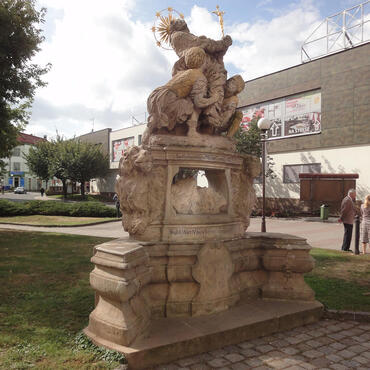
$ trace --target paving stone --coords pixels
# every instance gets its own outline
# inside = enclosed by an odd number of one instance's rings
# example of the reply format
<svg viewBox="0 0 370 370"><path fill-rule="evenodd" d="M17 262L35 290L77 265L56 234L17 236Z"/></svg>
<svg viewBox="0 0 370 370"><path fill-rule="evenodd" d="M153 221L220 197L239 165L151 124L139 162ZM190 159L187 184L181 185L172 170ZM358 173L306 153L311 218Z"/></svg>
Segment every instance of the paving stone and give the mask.
<svg viewBox="0 0 370 370"><path fill-rule="evenodd" d="M363 365L368 365L370 361L369 360L369 359L362 356L356 356L355 360L359 363Z"/></svg>
<svg viewBox="0 0 370 370"><path fill-rule="evenodd" d="M359 344L355 345L354 345L347 348L347 350L351 351L357 354L360 353L361 353L367 350L365 347Z"/></svg>
<svg viewBox="0 0 370 370"><path fill-rule="evenodd" d="M302 367L305 369L313 369L317 368L313 365L307 362L303 362L298 365Z"/></svg>
<svg viewBox="0 0 370 370"><path fill-rule="evenodd" d="M272 342L270 342L270 345L276 348L282 348L286 347L290 345L290 343L283 339L278 339Z"/></svg>
<svg viewBox="0 0 370 370"><path fill-rule="evenodd" d="M344 365L338 364L333 364L329 366L331 367L329 368L336 370L348 370Z"/></svg>
<svg viewBox="0 0 370 370"><path fill-rule="evenodd" d="M192 365L200 361L195 357L188 357L177 361L176 362L179 366L184 367Z"/></svg>
<svg viewBox="0 0 370 370"><path fill-rule="evenodd" d="M227 352L225 350L221 348L222 349L218 349L213 351L207 352L213 357L211 358L221 357L227 354Z"/></svg>
<svg viewBox="0 0 370 370"><path fill-rule="evenodd" d="M335 354L332 354L325 356L329 361L335 362L339 362L343 360L343 358Z"/></svg>
<svg viewBox="0 0 370 370"><path fill-rule="evenodd" d="M339 363L347 367L348 368L353 368L357 369L360 365L358 362L352 359L353 360L344 360Z"/></svg>
<svg viewBox="0 0 370 370"><path fill-rule="evenodd" d="M345 338L340 341L340 342L348 347L354 344L353 338Z"/></svg>
<svg viewBox="0 0 370 370"><path fill-rule="evenodd" d="M323 356L322 352L315 350L308 350L310 351L306 351L302 353L302 355L311 359L316 358Z"/></svg>
<svg viewBox="0 0 370 370"><path fill-rule="evenodd" d="M194 360L195 358L198 362L202 363L200 362L206 362L211 360L214 358L209 354L211 353L204 353L200 354L196 356L194 356Z"/></svg>
<svg viewBox="0 0 370 370"><path fill-rule="evenodd" d="M321 343L315 340L310 340L306 342L305 343L305 344L313 348L316 348L322 345Z"/></svg>
<svg viewBox="0 0 370 370"><path fill-rule="evenodd" d="M312 347L311 347L305 343L298 343L300 344L296 345L296 347L299 351L303 352L308 351L312 349Z"/></svg>
<svg viewBox="0 0 370 370"><path fill-rule="evenodd" d="M238 344L238 348L239 347L243 349L248 349L254 347L254 344L249 341L245 342L243 342Z"/></svg>
<svg viewBox="0 0 370 370"><path fill-rule="evenodd" d="M339 333L334 333L328 334L328 337L333 339L341 341L340 340L346 337L346 335L344 335L338 332Z"/></svg>
<svg viewBox="0 0 370 370"><path fill-rule="evenodd" d="M274 369L283 369L290 365L290 363L284 359L276 359L268 363L269 367L270 366Z"/></svg>
<svg viewBox="0 0 370 370"><path fill-rule="evenodd" d="M340 351L338 351L337 354L338 355L344 358L345 359L351 358L355 356L355 353L351 351L349 351L346 349Z"/></svg>
<svg viewBox="0 0 370 370"><path fill-rule="evenodd" d="M332 362L325 357L319 357L321 358L316 358L310 361L310 364L314 366L316 367L314 368L320 368L328 367L331 363Z"/></svg>
<svg viewBox="0 0 370 370"><path fill-rule="evenodd" d="M369 331L370 333L370 324L362 323L358 326L358 328L363 330L365 331Z"/></svg>
<svg viewBox="0 0 370 370"><path fill-rule="evenodd" d="M231 346L226 346L222 348L224 350L228 353L237 353L241 350L235 345L229 345Z"/></svg>
<svg viewBox="0 0 370 370"><path fill-rule="evenodd" d="M275 350L273 349L275 348L270 345L258 345L260 346L256 346L255 349L256 350L262 353L266 353L270 351Z"/></svg>
<svg viewBox="0 0 370 370"><path fill-rule="evenodd" d="M256 370L269 370L274 368L270 367L263 365L264 366L259 366L253 369Z"/></svg>
<svg viewBox="0 0 370 370"><path fill-rule="evenodd" d="M263 361L257 358L250 358L252 359L248 359L244 361L245 363L251 367L261 366L263 365Z"/></svg>
<svg viewBox="0 0 370 370"><path fill-rule="evenodd" d="M335 342L334 340L325 336L318 338L317 341L323 344L324 345L325 345Z"/></svg>
<svg viewBox="0 0 370 370"><path fill-rule="evenodd" d="M340 331L342 329L337 325L339 324L334 324L336 325L331 325L326 328L332 333Z"/></svg>
<svg viewBox="0 0 370 370"><path fill-rule="evenodd" d="M212 368L207 364L195 364L190 367L191 370L211 370Z"/></svg>
<svg viewBox="0 0 370 370"><path fill-rule="evenodd" d="M282 348L281 351L288 355L294 355L300 352L299 351L299 350L295 349L297 348L290 347L286 347L288 348Z"/></svg>
<svg viewBox="0 0 370 370"><path fill-rule="evenodd" d="M160 365L155 368L157 370L179 370L181 367L174 364L166 364L164 365Z"/></svg>
<svg viewBox="0 0 370 370"><path fill-rule="evenodd" d="M341 350L347 347L341 343L337 342L334 343L330 344L329 346L336 349L337 350Z"/></svg>
<svg viewBox="0 0 370 370"><path fill-rule="evenodd" d="M337 352L337 349L334 348L329 346L330 345L324 346L317 348L317 350L321 352L326 355L327 355Z"/></svg>
<svg viewBox="0 0 370 370"><path fill-rule="evenodd" d="M370 359L370 352L363 352L362 355L364 357Z"/></svg>
<svg viewBox="0 0 370 370"><path fill-rule="evenodd" d="M220 357L219 357L212 360L207 363L208 365L214 368L220 368L230 364L230 362L224 358Z"/></svg>
<svg viewBox="0 0 370 370"><path fill-rule="evenodd" d="M262 339L263 341L269 343L274 341L278 339L278 337L274 335L268 335L270 336L262 337Z"/></svg>
<svg viewBox="0 0 370 370"><path fill-rule="evenodd" d="M231 353L224 356L229 362L234 363L242 361L246 358L245 357L239 354L235 353Z"/></svg>
<svg viewBox="0 0 370 370"><path fill-rule="evenodd" d="M306 334L312 337L316 338L322 335L322 333L318 330L313 330L306 333Z"/></svg>
<svg viewBox="0 0 370 370"><path fill-rule="evenodd" d="M231 369L236 370L246 370L251 368L246 364L241 362L231 365Z"/></svg>
<svg viewBox="0 0 370 370"><path fill-rule="evenodd" d="M294 365L285 369L286 370L300 370L305 369L305 368L298 365Z"/></svg>
<svg viewBox="0 0 370 370"><path fill-rule="evenodd" d="M243 349L242 351L241 349L239 353L245 356L246 357L253 357L258 355L260 354L253 349Z"/></svg>
<svg viewBox="0 0 370 370"><path fill-rule="evenodd" d="M355 327L353 326L355 325L351 322L340 322L342 323L338 324L338 328L339 327L342 329L347 329Z"/></svg>

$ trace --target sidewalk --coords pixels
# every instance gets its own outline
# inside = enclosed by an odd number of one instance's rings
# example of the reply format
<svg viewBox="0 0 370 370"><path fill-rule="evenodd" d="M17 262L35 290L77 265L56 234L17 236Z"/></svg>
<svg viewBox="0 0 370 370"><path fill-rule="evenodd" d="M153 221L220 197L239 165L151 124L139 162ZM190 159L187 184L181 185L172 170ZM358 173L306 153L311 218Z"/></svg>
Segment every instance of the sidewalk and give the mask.
<svg viewBox="0 0 370 370"><path fill-rule="evenodd" d="M350 321L322 320L317 323L308 325L291 330L259 338L198 355L178 360L170 364L158 366L154 370L206 370L210 369L229 370L243 370L252 369L256 370L275 369L297 370L302 369L330 369L343 370L352 369L363 370L370 369L370 324Z"/></svg>
<svg viewBox="0 0 370 370"><path fill-rule="evenodd" d="M343 236L343 225L339 223L318 221L314 222L305 221L304 219L288 219L266 218L266 226L267 232L281 233L290 234L301 237L306 238L308 242L312 247L337 250L340 250ZM112 222L98 225L75 227L65 227L61 228L55 227L38 227L28 226L6 225L0 225L0 228L34 231L51 232L107 237L118 238L128 236L128 233L124 232L121 222ZM261 218L251 218L250 226L247 231L254 232L259 232L261 228ZM354 250L354 232L351 249Z"/></svg>

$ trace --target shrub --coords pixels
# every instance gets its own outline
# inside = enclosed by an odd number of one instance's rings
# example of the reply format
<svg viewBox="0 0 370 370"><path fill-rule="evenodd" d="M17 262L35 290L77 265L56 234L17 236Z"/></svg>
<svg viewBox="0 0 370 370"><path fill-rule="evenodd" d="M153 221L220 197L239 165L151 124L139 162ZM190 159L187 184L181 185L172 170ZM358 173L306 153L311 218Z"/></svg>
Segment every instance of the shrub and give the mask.
<svg viewBox="0 0 370 370"><path fill-rule="evenodd" d="M7 200L0 200L0 216L4 217L26 215L48 215L80 217L116 217L116 212L115 208L109 207L101 203L95 202L74 203L55 201L37 201L35 200L23 202L14 202Z"/></svg>

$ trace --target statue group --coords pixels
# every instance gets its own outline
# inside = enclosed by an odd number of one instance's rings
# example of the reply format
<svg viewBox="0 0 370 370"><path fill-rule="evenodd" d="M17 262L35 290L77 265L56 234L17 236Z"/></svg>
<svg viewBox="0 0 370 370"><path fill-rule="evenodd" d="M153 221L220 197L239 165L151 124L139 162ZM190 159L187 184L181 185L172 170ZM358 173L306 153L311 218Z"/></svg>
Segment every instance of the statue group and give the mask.
<svg viewBox="0 0 370 370"><path fill-rule="evenodd" d="M228 78L222 59L233 41L228 35L217 41L191 34L184 19L172 20L169 28L169 41L179 58L174 65L170 81L152 92L147 101L149 117L142 145L129 148L120 160L116 191L120 200L123 226L130 236L96 246L92 262L96 265L90 276L90 282L96 293L96 306L90 317L85 333L97 343L124 352L131 368L143 368L236 342L233 333L212 343L212 335L218 336L217 332L189 331L189 341L179 342L183 334L167 335L165 320L171 317L173 329L186 317L186 327L196 326L199 316L212 318L215 313L228 315L229 309L253 301L252 305L268 306L273 315L269 319L274 325L271 332L285 325L289 320L281 321L266 299L311 302L299 309L311 313L301 316L293 325L316 320L322 307L314 302L313 292L303 280L303 273L312 270L313 260L309 253L310 248L304 239L284 235L260 233L246 234L252 210L257 200L252 180L260 174L260 158L237 153L233 136L240 125L241 113L237 111L238 95L244 88L244 81L239 75ZM196 180L201 173L206 177L208 186L199 187ZM237 339L244 340L250 337L248 330L241 330ZM226 315L224 332L239 330L226 326L231 322ZM291 309L289 305L279 311L282 318Z"/></svg>

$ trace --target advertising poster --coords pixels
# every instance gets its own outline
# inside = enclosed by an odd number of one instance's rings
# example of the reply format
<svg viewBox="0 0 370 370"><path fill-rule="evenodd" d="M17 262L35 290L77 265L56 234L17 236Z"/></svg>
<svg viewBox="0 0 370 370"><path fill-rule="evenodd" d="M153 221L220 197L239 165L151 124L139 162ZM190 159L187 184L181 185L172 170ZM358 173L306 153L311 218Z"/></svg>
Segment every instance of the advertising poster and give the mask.
<svg viewBox="0 0 370 370"><path fill-rule="evenodd" d="M113 154L113 161L119 161L122 156L123 156L125 151L130 147L134 145L134 137L128 137L130 138L126 138L118 140L112 142L112 147L113 151L112 156Z"/></svg>
<svg viewBox="0 0 370 370"><path fill-rule="evenodd" d="M310 92L304 93L259 104L242 108L243 118L241 125L244 129L248 129L248 125L253 118L268 117L272 124L268 134L269 140L287 137L321 133L321 91L317 90Z"/></svg>

